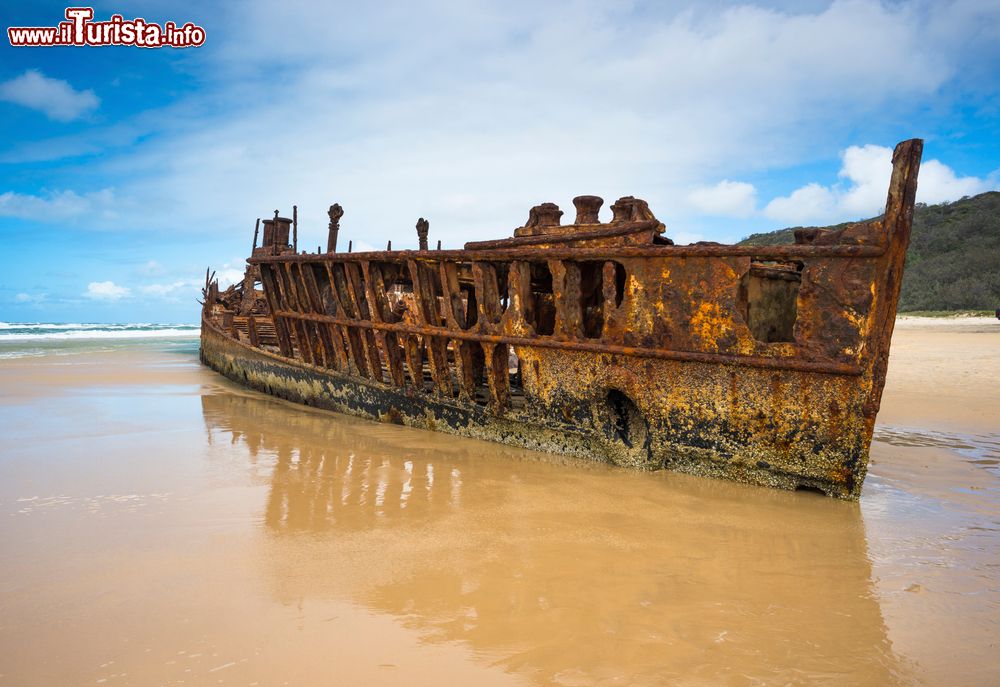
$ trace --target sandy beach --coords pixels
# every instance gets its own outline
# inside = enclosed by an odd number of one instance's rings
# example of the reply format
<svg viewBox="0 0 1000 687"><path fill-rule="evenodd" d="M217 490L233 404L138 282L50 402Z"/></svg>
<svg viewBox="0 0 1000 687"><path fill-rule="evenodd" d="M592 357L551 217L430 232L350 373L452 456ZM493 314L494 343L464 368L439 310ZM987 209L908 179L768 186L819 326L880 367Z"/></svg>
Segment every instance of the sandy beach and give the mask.
<svg viewBox="0 0 1000 687"><path fill-rule="evenodd" d="M641 473L312 410L241 389L199 364L196 339L165 340L99 348L53 346L0 363L0 685L444 685L695 685L824 684L839 685L996 685L1000 603L1000 321L900 318L894 334L889 374L862 499L851 503L664 472Z"/></svg>

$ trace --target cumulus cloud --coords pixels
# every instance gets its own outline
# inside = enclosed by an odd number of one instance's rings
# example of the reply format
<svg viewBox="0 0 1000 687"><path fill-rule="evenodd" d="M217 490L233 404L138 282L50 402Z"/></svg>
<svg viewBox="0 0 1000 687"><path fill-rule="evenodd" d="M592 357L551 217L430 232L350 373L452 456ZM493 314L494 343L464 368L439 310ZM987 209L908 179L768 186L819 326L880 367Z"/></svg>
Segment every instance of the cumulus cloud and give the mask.
<svg viewBox="0 0 1000 687"><path fill-rule="evenodd" d="M592 0L582 12L544 3L402 4L376 9L361 4L320 7L302 0L290 0L277 8L262 2L248 2L216 36L215 48L205 56L212 98L162 112L166 135L145 138L115 168L131 177L125 192L140 199L144 223L172 221L177 226L241 227L274 208L299 204L302 245L323 242L326 208L335 200L346 208L340 240L363 238L374 246L415 244L414 221L419 216L430 218L432 237L450 245L507 234L537 202L555 201L571 213L570 198L592 192L610 200L629 193L645 198L668 223L677 209L726 201L728 211L745 214L751 206L748 188L738 185L688 199L693 181L800 162L821 130L825 141L835 141L856 121L891 103L922 102L957 71L948 54L927 48L921 15L913 6L865 0L841 0L814 11L782 11L750 5L708 10L664 4L642 10L609 0ZM247 93L271 88L277 96L245 107ZM267 81L275 65L282 65L280 84ZM297 36L295 41L271 41L275 33ZM337 40L330 40L329 26L337 26ZM279 165L281 175L263 173ZM196 218L177 216L198 209ZM377 38L366 29L379 25Z"/></svg>
<svg viewBox="0 0 1000 687"><path fill-rule="evenodd" d="M8 216L37 221L53 221L86 216L107 218L115 214L115 196L112 189L104 189L99 191L80 194L71 190L52 191L36 195L15 193L10 191L0 194L0 216Z"/></svg>
<svg viewBox="0 0 1000 687"><path fill-rule="evenodd" d="M326 209L335 200L346 208L340 241L406 247L416 244L413 224L419 215L431 220L431 239L455 248L466 241L505 235L539 202L556 201L571 215L571 197L593 192L609 200L628 194L642 196L673 229L691 209L747 217L758 203L740 176L831 159L863 122L880 120L889 107L895 122L942 100L943 88L969 73L968 64L984 62L967 45L993 46L1000 9L971 2L912 3L848 0L770 8L746 1L727 8L717 3L622 3L618 0L587 0L583 6L515 0L474 3L392 3L390 7L291 0L278 4L249 0L219 23L210 48L198 54L201 91L184 93L174 102L73 141L43 142L13 153L18 160L105 151L93 168L115 180L120 226L136 229L184 231L207 227L247 239L255 217L299 204L301 246L325 243ZM771 207L771 213L805 216L811 191ZM273 41L274 34L296 36L294 41ZM867 206L860 189L851 203Z"/></svg>
<svg viewBox="0 0 1000 687"><path fill-rule="evenodd" d="M0 84L0 100L10 102L43 112L49 118L57 121L68 122L82 117L99 106L100 100L92 90L76 90L66 81L48 77L38 70L30 69L23 74Z"/></svg>
<svg viewBox="0 0 1000 687"><path fill-rule="evenodd" d="M892 167L891 163L892 149L871 144L850 147L843 152L839 178L845 180L829 186L811 183L794 191L789 196L774 198L764 209L764 214L769 218L791 223L822 222L830 223L864 218L880 214L884 209ZM960 177L951 168L936 159L923 161L918 182L917 201L931 204L957 200L964 196L978 194L992 189L996 186L988 180L972 176Z"/></svg>
<svg viewBox="0 0 1000 687"><path fill-rule="evenodd" d="M884 207L891 173L891 149L871 144L862 146L852 146L842 153L842 166L838 176L843 179L847 180L848 186L842 190L834 203L829 207L817 208L818 216L825 216L831 212L838 209L855 217L876 214ZM920 174L920 186L923 186L923 174ZM833 201L834 191L830 190L830 196Z"/></svg>
<svg viewBox="0 0 1000 687"><path fill-rule="evenodd" d="M960 177L949 167L936 160L928 160L921 168L918 185L917 201L932 204L955 200L964 196L969 196L997 189L998 185L989 180L972 176Z"/></svg>
<svg viewBox="0 0 1000 687"><path fill-rule="evenodd" d="M756 189L751 183L724 180L713 186L696 188L689 194L688 199L692 205L705 214L722 216L743 217L751 216L756 208Z"/></svg>
<svg viewBox="0 0 1000 687"><path fill-rule="evenodd" d="M112 281L105 281L101 282L90 282L84 295L89 298L96 300L111 301L117 301L131 295L130 289L123 286L117 285Z"/></svg>
<svg viewBox="0 0 1000 687"><path fill-rule="evenodd" d="M217 270L216 275L220 288L226 288L231 285L242 282L246 270L230 266L228 264Z"/></svg>
<svg viewBox="0 0 1000 687"><path fill-rule="evenodd" d="M840 200L840 210L860 216L876 213L884 208L887 188L891 173L891 149L873 145L852 147L845 151L840 176L849 180L851 186L844 191ZM917 201L932 204L950 201L991 190L992 184L987 180L974 177L959 177L951 168L937 160L932 159L922 162L918 184Z"/></svg>
<svg viewBox="0 0 1000 687"><path fill-rule="evenodd" d="M833 191L814 182L796 190L788 196L776 198L769 202L763 213L770 218L792 223L800 223L831 216L835 210L838 203Z"/></svg>

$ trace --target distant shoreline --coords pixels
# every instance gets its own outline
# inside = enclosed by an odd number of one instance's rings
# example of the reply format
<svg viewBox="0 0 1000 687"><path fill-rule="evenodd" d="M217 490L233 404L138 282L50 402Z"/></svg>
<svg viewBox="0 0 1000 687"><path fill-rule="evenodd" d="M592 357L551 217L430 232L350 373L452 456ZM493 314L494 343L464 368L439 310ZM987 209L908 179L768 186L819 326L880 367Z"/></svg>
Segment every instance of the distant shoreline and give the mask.
<svg viewBox="0 0 1000 687"><path fill-rule="evenodd" d="M896 317L909 317L954 319L963 318L983 318L996 319L995 312L988 310L926 310L924 311L918 311L898 312Z"/></svg>

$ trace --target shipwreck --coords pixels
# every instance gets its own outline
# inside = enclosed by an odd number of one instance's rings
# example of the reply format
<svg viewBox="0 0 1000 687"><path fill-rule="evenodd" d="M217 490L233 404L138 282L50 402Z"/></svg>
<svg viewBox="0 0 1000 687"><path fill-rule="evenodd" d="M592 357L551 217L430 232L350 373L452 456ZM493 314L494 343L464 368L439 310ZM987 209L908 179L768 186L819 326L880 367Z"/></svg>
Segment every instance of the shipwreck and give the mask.
<svg viewBox="0 0 1000 687"><path fill-rule="evenodd" d="M674 245L644 200L626 196L613 203L611 222L599 221L600 197L577 196L573 224L563 224L556 204L538 204L511 238L467 243L461 251L428 248L429 222L418 220L419 250L337 251L342 208L330 206L327 250L298 251L296 214L259 221L243 281L225 290L207 273L202 314L201 361L236 382L297 403L374 419L647 469L664 468L786 489L805 489L856 500L867 471L870 443L881 399L911 223L923 141L913 139L896 146L885 214L878 219L835 227L796 229L794 246L746 246L709 243Z"/></svg>

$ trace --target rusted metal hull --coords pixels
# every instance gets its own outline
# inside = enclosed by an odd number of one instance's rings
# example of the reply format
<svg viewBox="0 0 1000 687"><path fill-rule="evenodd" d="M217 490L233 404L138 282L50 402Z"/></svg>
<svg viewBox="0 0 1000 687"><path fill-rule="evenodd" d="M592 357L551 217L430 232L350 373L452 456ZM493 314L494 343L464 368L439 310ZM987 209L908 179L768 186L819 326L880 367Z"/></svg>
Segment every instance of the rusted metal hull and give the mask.
<svg viewBox="0 0 1000 687"><path fill-rule="evenodd" d="M648 359L583 352L519 351L524 359L549 364L545 357L558 356L571 374L598 367L604 373L588 387L550 389L549 412L538 407L510 410L500 418L482 407L404 391L342 375L251 347L229 336L206 320L202 323L201 358L204 363L239 384L304 405L377 420L644 469L664 468L695 474L784 489L812 488L840 498L857 499L867 463L870 432L864 425L852 426L851 417L860 417L859 409L838 409L844 420L830 433L829 408L848 394L857 377L694 362ZM662 418L632 432L631 447L615 436L607 403L608 384L633 400L643 418ZM807 399L813 415L803 418L801 399ZM691 388L703 391L694 397L687 395ZM759 408L766 408L768 417L760 417Z"/></svg>
<svg viewBox="0 0 1000 687"><path fill-rule="evenodd" d="M526 423L514 416L498 418L480 407L448 402L438 397L408 394L395 388L320 369L306 363L257 349L231 337L204 318L201 333L201 361L238 384L293 402L378 421L490 440L522 447L581 456L589 455L586 432L562 423L550 423L542 417Z"/></svg>
<svg viewBox="0 0 1000 687"><path fill-rule="evenodd" d="M839 498L857 499L866 474L869 448L882 393L914 202L922 143L916 140L897 145L885 214L878 220L830 229L796 231L796 246L673 245L644 201L627 196L615 202L611 223L599 223L600 197L578 196L576 223L560 226L561 211L551 202L535 207L513 238L466 244L465 250L427 250L427 220L417 222L420 251L336 252L341 207L331 206L328 251L298 254L287 239L293 221L276 217L264 222L265 244L252 252L243 286L220 294L216 283L207 278L202 325L202 357L205 363L239 383L295 402L376 419L645 469L665 468L785 489L811 488Z"/></svg>

